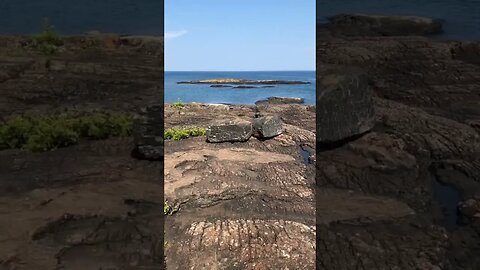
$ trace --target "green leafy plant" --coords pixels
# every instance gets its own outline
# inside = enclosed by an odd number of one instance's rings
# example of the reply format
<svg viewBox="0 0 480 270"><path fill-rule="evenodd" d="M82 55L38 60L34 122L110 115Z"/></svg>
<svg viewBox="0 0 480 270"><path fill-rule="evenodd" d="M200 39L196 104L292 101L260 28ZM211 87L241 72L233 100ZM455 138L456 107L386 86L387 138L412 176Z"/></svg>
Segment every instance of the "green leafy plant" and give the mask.
<svg viewBox="0 0 480 270"><path fill-rule="evenodd" d="M164 204L164 215L171 215L173 212L173 208L169 205L168 201L165 201Z"/></svg>
<svg viewBox="0 0 480 270"><path fill-rule="evenodd" d="M94 112L64 112L61 113L41 115L33 114L28 114L14 117L9 119L4 123L0 125L0 148L16 148L28 150L34 152L46 151L75 144L82 138L89 139L104 139L110 137L125 137L131 134L133 122L133 118L130 114L118 113Z"/></svg>
<svg viewBox="0 0 480 270"><path fill-rule="evenodd" d="M54 53L57 51L58 47L63 45L63 42L57 33L53 29L53 25L51 25L49 21L46 17L43 22L43 30L39 33L33 34L30 41L28 46L41 52L44 54L49 55Z"/></svg>
<svg viewBox="0 0 480 270"><path fill-rule="evenodd" d="M164 133L164 138L165 140L169 140L171 139L177 141L183 139L189 138L190 137L205 136L206 134L206 129L204 128L197 128L193 127L195 128L170 128L165 130Z"/></svg>
<svg viewBox="0 0 480 270"><path fill-rule="evenodd" d="M179 99L171 105L172 107L177 109L181 109L185 107L185 104Z"/></svg>

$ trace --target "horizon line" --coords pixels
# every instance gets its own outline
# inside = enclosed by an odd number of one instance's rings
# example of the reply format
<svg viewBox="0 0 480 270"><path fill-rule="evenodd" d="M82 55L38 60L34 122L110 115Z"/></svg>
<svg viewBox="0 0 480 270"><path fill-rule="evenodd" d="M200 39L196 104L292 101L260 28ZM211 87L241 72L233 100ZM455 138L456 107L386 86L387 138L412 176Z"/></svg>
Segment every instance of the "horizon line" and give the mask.
<svg viewBox="0 0 480 270"><path fill-rule="evenodd" d="M300 71L313 71L315 72L317 70L164 70L164 72L283 72L287 71L291 72Z"/></svg>

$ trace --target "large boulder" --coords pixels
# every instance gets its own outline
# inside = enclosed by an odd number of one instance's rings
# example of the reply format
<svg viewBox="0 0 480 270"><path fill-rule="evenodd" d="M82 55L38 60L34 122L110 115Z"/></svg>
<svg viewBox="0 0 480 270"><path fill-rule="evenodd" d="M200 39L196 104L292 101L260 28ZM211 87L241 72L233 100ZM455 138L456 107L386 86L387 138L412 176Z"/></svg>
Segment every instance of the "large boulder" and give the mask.
<svg viewBox="0 0 480 270"><path fill-rule="evenodd" d="M357 36L398 36L421 35L428 35L442 33L442 20L425 17L413 16L378 16L358 14L340 14L328 18L330 22L326 24L326 27L334 33L346 35Z"/></svg>
<svg viewBox="0 0 480 270"><path fill-rule="evenodd" d="M282 121L278 115L269 115L271 116L266 116L255 118L253 121L254 136L260 139L266 139L274 137L279 135L282 134L283 130L283 125Z"/></svg>
<svg viewBox="0 0 480 270"><path fill-rule="evenodd" d="M163 156L163 149L164 109L162 105L155 105L144 108L134 120L133 131L133 135L137 156L142 159L155 160L160 160Z"/></svg>
<svg viewBox="0 0 480 270"><path fill-rule="evenodd" d="M462 218L467 222L478 222L480 225L480 196L477 197L479 198L472 198L462 202L458 204L458 210Z"/></svg>
<svg viewBox="0 0 480 270"><path fill-rule="evenodd" d="M229 142L243 142L248 140L251 136L253 131L252 127L252 123L248 121L237 119L239 120L227 120L219 121L209 126L207 130L207 141L212 143Z"/></svg>
<svg viewBox="0 0 480 270"><path fill-rule="evenodd" d="M461 42L456 42L452 47L450 51L452 53L452 57L457 60L460 60L469 63L473 64L480 65L480 43L476 42L472 42L465 41Z"/></svg>
<svg viewBox="0 0 480 270"><path fill-rule="evenodd" d="M355 72L348 75L328 75L322 78L318 84L319 94L317 97L317 142L324 144L336 142L364 133L372 129L375 123L372 94L372 90L369 86L367 77L360 73Z"/></svg>

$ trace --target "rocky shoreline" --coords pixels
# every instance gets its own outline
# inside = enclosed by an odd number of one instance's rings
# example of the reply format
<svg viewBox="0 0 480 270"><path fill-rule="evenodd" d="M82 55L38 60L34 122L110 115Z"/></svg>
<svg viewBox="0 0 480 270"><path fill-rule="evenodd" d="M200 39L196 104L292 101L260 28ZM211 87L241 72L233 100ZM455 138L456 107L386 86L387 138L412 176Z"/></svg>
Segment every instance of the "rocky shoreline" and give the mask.
<svg viewBox="0 0 480 270"><path fill-rule="evenodd" d="M160 210L163 204L163 186L160 181L163 170L162 162L142 161L131 156L134 145L132 138L111 137L103 140L81 139L74 145L50 151L35 153L14 149L0 150L0 269L139 269L161 269L163 254L163 214ZM35 115L56 114L67 110L91 112L100 111L129 113L133 114L140 113L142 108L158 103L163 97L162 75L163 71L163 39L147 37L123 37L113 34L95 34L61 37L61 42L54 53L30 46L31 37L0 36L0 115L2 120L29 112Z"/></svg>
<svg viewBox="0 0 480 270"><path fill-rule="evenodd" d="M266 104L258 106L250 105L222 105L186 104L185 108L179 109L167 105L165 109L165 128L196 126L210 129L208 136L175 141L165 140L165 197L179 211L166 218L166 239L171 245L166 249L167 269L183 269L191 267L198 269L230 269L234 267L241 269L254 269L260 267L313 269L315 260L315 211L313 187L315 166L305 163L301 153L301 145L309 145L312 149L309 155L314 156L315 140L315 111L313 106L293 104L277 105ZM261 119L258 115L277 115L283 121L283 129L267 136L275 136L266 140L248 138L252 133L250 120ZM237 142L219 143L224 140ZM301 115L303 121L295 120ZM264 135L271 131L263 129ZM253 121L255 126L262 125Z"/></svg>
<svg viewBox="0 0 480 270"><path fill-rule="evenodd" d="M164 90L160 74L163 70L162 44L159 40L128 39L115 35L98 34L64 38L64 43L54 55L45 55L22 45L29 40L23 37L0 37L0 111L2 118L30 111L39 114L67 109L123 111L138 115L132 137L80 141L75 145L39 153L33 153L12 149L0 151L0 269L161 269L165 254L167 269L312 269L316 266L320 269L476 269L479 265L480 237L480 42L436 41L418 36L387 36L383 33L360 35L331 26L318 28L317 57L318 107L301 104L301 99L270 98L254 105L158 104ZM164 128L193 128L208 129L219 120L251 123L264 116L279 117L283 129L270 138L251 138L242 142L209 143L204 135L164 141L159 126L164 121ZM134 149L139 147L152 158L146 159L138 156ZM165 238L161 235L166 212ZM159 180L162 174L165 180L164 186Z"/></svg>

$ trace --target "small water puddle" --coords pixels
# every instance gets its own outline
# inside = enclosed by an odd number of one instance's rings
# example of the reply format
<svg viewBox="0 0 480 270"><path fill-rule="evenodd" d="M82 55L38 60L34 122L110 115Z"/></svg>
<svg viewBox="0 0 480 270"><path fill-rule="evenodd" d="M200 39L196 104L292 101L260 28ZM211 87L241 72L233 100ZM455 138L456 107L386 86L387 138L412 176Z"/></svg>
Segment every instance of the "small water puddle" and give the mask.
<svg viewBox="0 0 480 270"><path fill-rule="evenodd" d="M458 205L462 198L460 192L456 188L451 185L440 182L434 175L432 178L432 186L433 196L441 213L442 218L437 222L448 230L453 230L457 228L459 224L459 220Z"/></svg>
<svg viewBox="0 0 480 270"><path fill-rule="evenodd" d="M312 161L311 157L314 152L314 149L307 145L303 144L299 147L301 157L302 156L304 165L308 165L313 164L313 159Z"/></svg>

